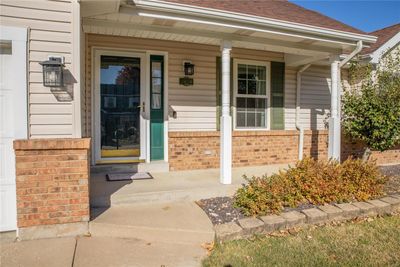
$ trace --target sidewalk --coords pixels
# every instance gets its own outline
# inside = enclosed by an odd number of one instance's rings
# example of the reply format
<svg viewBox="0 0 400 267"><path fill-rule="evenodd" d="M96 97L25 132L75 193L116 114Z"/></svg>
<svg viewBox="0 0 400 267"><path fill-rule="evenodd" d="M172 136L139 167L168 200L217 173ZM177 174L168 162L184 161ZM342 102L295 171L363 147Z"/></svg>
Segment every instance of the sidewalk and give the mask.
<svg viewBox="0 0 400 267"><path fill-rule="evenodd" d="M92 237L48 239L7 243L1 243L1 266L27 266L32 267L41 266L70 267L111 266L115 267L122 266L200 266L201 260L206 255L206 251L202 247L202 243L214 241L214 234L211 223L199 207L193 201L176 203L117 206L110 208L101 214L102 210L95 210L99 215L91 222L90 226Z"/></svg>

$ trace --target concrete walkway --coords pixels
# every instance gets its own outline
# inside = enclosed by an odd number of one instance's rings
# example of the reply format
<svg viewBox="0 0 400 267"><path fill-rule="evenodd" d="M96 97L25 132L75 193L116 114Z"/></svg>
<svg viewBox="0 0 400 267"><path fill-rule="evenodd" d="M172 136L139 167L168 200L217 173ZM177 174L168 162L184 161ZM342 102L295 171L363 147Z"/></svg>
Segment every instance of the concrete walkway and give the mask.
<svg viewBox="0 0 400 267"><path fill-rule="evenodd" d="M219 180L219 169L162 173L152 173L154 179L148 180L112 182L106 182L104 170L91 172L91 201L92 207L97 207L91 211L92 219L90 226L91 237L52 239L6 243L1 243L1 266L50 266L87 267L94 266L99 267L108 266L112 267L127 266L166 266L183 267L200 266L202 258L206 256L206 251L201 244L212 242L214 238L214 233L212 225L205 213L193 201L211 197L232 195L239 186L244 182L242 178L243 174L250 176L268 174L275 172L288 165L272 165L265 166L238 168L233 169L233 185L220 185Z"/></svg>
<svg viewBox="0 0 400 267"><path fill-rule="evenodd" d="M256 166L233 168L232 181L232 185L222 185L219 181L219 169L208 169L202 170L182 171L159 173L151 173L154 179L146 180L124 181L117 181L109 182L105 179L108 171L103 168L92 170L90 181L91 199L91 207L105 207L123 204L133 204L153 202L184 201L193 201L205 198L233 195L236 190L244 182L243 175L246 175L250 177L254 175L258 176L266 174L270 175L283 168L287 168L288 164L278 164L276 165ZM112 170L109 172L127 172L121 164L120 169Z"/></svg>
<svg viewBox="0 0 400 267"><path fill-rule="evenodd" d="M90 223L91 237L52 239L6 243L1 244L1 266L72 266L76 267L97 266L116 266L200 266L202 258L206 256L206 251L201 244L214 241L214 234L211 222L198 206L192 202L179 202L181 203L156 204L117 206L104 210L95 210L94 214L98 216Z"/></svg>

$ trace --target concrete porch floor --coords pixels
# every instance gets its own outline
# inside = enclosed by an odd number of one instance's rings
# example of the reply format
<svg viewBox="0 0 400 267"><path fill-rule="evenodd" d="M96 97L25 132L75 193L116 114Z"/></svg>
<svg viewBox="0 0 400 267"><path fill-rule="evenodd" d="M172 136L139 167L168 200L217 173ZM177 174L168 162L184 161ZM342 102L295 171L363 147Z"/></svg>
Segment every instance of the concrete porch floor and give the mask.
<svg viewBox="0 0 400 267"><path fill-rule="evenodd" d="M272 174L283 168L287 168L288 164L281 164L277 165L255 166L234 168L232 174L232 185L222 185L219 181L219 169L214 169L168 172L155 173L149 172L155 179L128 181L106 181L107 169L92 169L90 180L90 191L91 207L96 208L107 207L124 204L137 204L153 202L184 201L195 201L201 199L207 198L233 195L236 189L240 187L243 182L243 175L251 176L255 175ZM121 166L109 171L116 172L129 172L129 166Z"/></svg>

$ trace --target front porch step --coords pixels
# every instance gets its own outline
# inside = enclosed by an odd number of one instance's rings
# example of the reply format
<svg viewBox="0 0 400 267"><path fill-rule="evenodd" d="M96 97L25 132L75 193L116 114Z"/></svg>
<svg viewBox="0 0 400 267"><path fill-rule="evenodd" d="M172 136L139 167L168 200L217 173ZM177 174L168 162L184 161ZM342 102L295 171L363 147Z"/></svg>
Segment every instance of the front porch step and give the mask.
<svg viewBox="0 0 400 267"><path fill-rule="evenodd" d="M106 164L96 165L91 167L91 173L95 174L99 173L120 172L149 172L153 173L168 172L169 170L169 163L162 161L152 161L154 162L144 163L126 163L116 164L114 163L110 164Z"/></svg>
<svg viewBox="0 0 400 267"><path fill-rule="evenodd" d="M104 207L125 205L136 204L157 203L181 201L196 201L201 199L217 197L232 196L240 185L235 184L233 185L227 185L221 186L221 185L210 187L202 187L187 189L149 192L141 193L136 192L131 194L115 194L108 197L97 196L97 197L91 199L91 206L97 208Z"/></svg>
<svg viewBox="0 0 400 267"><path fill-rule="evenodd" d="M178 190L150 192L142 193L137 193L130 195L127 194L111 196L111 205L141 204L146 203L174 202L177 201L196 201L202 199L218 197L231 196L233 195L239 186L237 185L224 185L226 186L204 187Z"/></svg>
<svg viewBox="0 0 400 267"><path fill-rule="evenodd" d="M194 202L176 202L174 203L164 203L141 205L133 205L113 207L106 209L92 209L92 216L96 217L89 223L89 231L93 237L105 237L131 239L136 239L151 243L162 242L180 244L189 244L207 242L213 241L214 235L213 227L206 214Z"/></svg>

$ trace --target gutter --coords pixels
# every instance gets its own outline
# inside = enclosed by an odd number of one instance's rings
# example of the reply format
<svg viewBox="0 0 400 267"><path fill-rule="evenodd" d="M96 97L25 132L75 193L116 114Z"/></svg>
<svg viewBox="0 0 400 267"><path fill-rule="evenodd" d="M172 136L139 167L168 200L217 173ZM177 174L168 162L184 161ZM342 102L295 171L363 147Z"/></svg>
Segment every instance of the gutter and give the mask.
<svg viewBox="0 0 400 267"><path fill-rule="evenodd" d="M304 129L302 125L301 126L299 121L300 117L300 107L301 87L301 74L307 69L311 66L311 64L307 64L300 68L297 73L296 94L296 106L295 125L296 129L300 132L299 138L298 155L298 159L301 160L303 159L304 137Z"/></svg>
<svg viewBox="0 0 400 267"><path fill-rule="evenodd" d="M175 14L184 14L192 17L196 15L213 19L219 19L232 22L233 21L241 23L245 22L260 26L277 28L283 30L290 30L292 31L313 34L330 38L339 38L353 41L362 40L369 43L376 43L377 37L365 34L354 33L315 26L298 23L266 18L246 14L215 9L168 2L156 0L132 0L132 1L136 7L149 10L171 12Z"/></svg>
<svg viewBox="0 0 400 267"><path fill-rule="evenodd" d="M343 67L345 65L360 52L363 48L363 41L361 40L360 39L357 43L355 50L343 59L339 64L339 68Z"/></svg>

